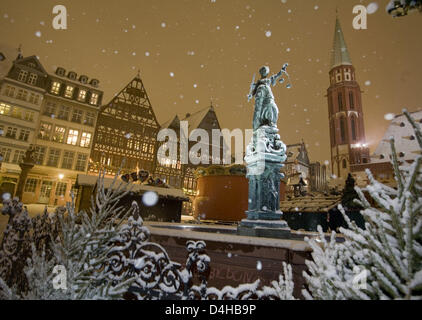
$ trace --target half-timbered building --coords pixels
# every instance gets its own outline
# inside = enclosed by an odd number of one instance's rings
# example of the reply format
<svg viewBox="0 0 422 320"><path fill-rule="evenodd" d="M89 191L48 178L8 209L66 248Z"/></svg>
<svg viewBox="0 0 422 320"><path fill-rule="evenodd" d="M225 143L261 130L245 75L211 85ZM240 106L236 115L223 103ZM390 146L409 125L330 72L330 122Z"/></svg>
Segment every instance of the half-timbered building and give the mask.
<svg viewBox="0 0 422 320"><path fill-rule="evenodd" d="M154 172L156 160L156 139L160 127L157 120L142 80L138 74L107 104L103 106L99 115L97 122L96 131L94 137L94 146L91 155L89 167L89 172L97 174L100 168L104 168L107 175L114 175L122 165L123 172L134 172L138 170L145 170L151 173Z"/></svg>

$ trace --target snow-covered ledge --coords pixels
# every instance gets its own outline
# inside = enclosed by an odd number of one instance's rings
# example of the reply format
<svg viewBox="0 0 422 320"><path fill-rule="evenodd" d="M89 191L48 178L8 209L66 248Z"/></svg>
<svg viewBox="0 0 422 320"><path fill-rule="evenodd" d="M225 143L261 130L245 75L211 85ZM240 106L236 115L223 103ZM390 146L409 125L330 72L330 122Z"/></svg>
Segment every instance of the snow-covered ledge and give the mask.
<svg viewBox="0 0 422 320"><path fill-rule="evenodd" d="M186 240L198 240L238 244L259 246L266 247L287 249L295 251L311 251L310 246L304 241L290 239L286 240L269 238L264 238L241 236L234 234L228 234L224 233L224 230L235 232L237 227L208 225L195 225L174 223L156 222L144 222L144 225L148 227L152 235L173 237L178 238L186 238ZM216 229L215 233L207 231L201 232L197 230L193 231L192 229L201 229L199 228L210 229ZM314 233L305 233L310 238L317 235ZM296 232L297 234L301 234L300 232Z"/></svg>

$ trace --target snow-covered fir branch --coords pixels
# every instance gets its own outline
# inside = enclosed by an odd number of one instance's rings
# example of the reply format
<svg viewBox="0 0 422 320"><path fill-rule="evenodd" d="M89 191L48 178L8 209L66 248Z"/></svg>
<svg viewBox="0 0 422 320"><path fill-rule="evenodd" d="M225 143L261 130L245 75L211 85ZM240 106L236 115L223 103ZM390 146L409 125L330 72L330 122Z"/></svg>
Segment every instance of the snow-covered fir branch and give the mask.
<svg viewBox="0 0 422 320"><path fill-rule="evenodd" d="M326 241L320 228L320 239L308 240L313 250L313 261L307 261L308 271L303 273L309 287L303 291L303 295L308 299L422 299L422 238L421 234L422 220L422 176L421 171L422 157L418 157L412 165L407 167L401 167L395 149L395 141L391 139L392 164L398 188L393 189L382 184L375 179L368 169L367 173L370 183L365 190L377 205L372 207L361 188L355 188L359 198L358 203L364 208L361 212L366 222L364 231L347 217L343 207L339 207L348 225L348 229L340 229L346 240L342 243L338 243L334 232L330 241ZM413 127L420 148L422 151L422 136L420 127L405 109L404 113Z"/></svg>

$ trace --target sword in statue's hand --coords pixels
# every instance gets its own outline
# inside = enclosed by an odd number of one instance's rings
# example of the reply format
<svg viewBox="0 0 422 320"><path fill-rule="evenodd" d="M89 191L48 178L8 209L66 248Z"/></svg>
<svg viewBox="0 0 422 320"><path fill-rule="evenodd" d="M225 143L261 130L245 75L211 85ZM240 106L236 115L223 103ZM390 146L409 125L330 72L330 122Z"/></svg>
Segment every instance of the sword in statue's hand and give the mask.
<svg viewBox="0 0 422 320"><path fill-rule="evenodd" d="M248 102L250 102L250 101L253 97L253 93L255 89L256 83L255 85L255 80L256 74L254 74L250 87L250 91L248 95L247 94Z"/></svg>

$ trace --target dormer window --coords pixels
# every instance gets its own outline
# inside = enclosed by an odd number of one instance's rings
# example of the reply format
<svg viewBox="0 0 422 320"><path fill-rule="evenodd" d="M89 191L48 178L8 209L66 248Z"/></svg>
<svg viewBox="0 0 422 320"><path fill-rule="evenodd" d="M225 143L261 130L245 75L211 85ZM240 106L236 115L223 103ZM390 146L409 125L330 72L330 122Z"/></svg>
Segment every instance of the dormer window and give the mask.
<svg viewBox="0 0 422 320"><path fill-rule="evenodd" d="M62 77L65 76L65 72L66 72L64 68L59 67L56 69L56 73L57 75Z"/></svg>
<svg viewBox="0 0 422 320"><path fill-rule="evenodd" d="M83 75L81 75L79 79L80 82L84 84L86 84L88 81L88 77Z"/></svg>
<svg viewBox="0 0 422 320"><path fill-rule="evenodd" d="M32 73L29 76L28 83L31 85L35 85L38 77L36 74Z"/></svg>
<svg viewBox="0 0 422 320"><path fill-rule="evenodd" d="M18 81L25 82L26 82L28 74L28 72L24 70L21 70L19 73L18 77Z"/></svg>
<svg viewBox="0 0 422 320"><path fill-rule="evenodd" d="M99 83L100 82L96 79L92 79L90 82L90 84L94 87L98 87Z"/></svg>
<svg viewBox="0 0 422 320"><path fill-rule="evenodd" d="M77 74L76 73L71 71L70 73L69 71L68 78L72 80L76 80Z"/></svg>
<svg viewBox="0 0 422 320"><path fill-rule="evenodd" d="M87 91L82 89L80 91L79 89L78 100L84 102L85 102L87 93Z"/></svg>
<svg viewBox="0 0 422 320"><path fill-rule="evenodd" d="M54 81L56 82L53 82L51 89L51 93L55 94L59 94L61 85L61 83Z"/></svg>
<svg viewBox="0 0 422 320"><path fill-rule="evenodd" d="M66 88L65 93L65 97L68 98L72 98L73 96L74 91L74 87L73 86L69 86L69 84Z"/></svg>
<svg viewBox="0 0 422 320"><path fill-rule="evenodd" d="M97 93L92 93L91 95L90 104L95 105L99 104L98 103L98 101L99 95Z"/></svg>

